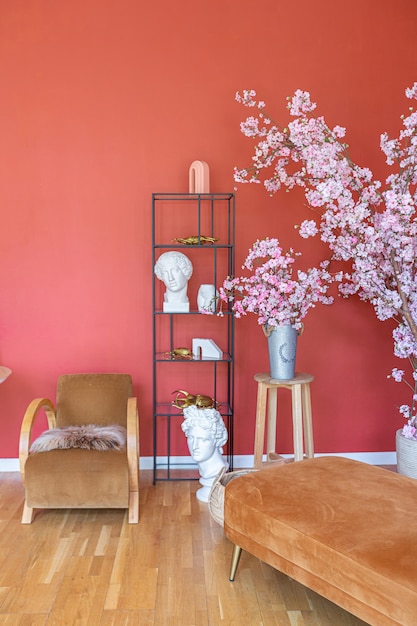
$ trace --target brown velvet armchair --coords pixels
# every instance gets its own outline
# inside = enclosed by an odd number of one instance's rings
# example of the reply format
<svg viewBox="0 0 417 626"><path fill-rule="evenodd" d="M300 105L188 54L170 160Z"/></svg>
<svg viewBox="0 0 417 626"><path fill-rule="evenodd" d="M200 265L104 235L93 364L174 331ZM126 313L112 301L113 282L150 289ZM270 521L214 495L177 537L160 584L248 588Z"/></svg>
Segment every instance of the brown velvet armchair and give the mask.
<svg viewBox="0 0 417 626"><path fill-rule="evenodd" d="M23 418L20 437L19 455L21 476L25 489L25 499L22 518L22 524L31 524L35 508L129 508L128 523L137 523L139 518L139 424L136 398L132 397L132 380L128 374L72 374L59 377L57 385L56 406L47 398L37 398L30 403ZM75 448L67 449L55 449L34 453L30 452L32 428L36 417L42 410L46 413L49 429L92 424L102 426L117 425L126 428L126 443L120 450L108 449L104 450Z"/></svg>

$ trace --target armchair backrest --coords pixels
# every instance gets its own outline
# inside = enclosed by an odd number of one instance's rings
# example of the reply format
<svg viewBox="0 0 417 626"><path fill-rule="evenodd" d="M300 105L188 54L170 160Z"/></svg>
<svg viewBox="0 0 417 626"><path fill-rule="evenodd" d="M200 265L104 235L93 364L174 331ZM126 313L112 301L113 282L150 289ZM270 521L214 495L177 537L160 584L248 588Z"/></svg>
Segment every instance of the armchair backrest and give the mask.
<svg viewBox="0 0 417 626"><path fill-rule="evenodd" d="M128 397L132 397L132 380L130 375L126 374L72 374L60 376L57 384L56 407L56 424L59 428L72 425L95 424L101 425L118 424L126 427Z"/></svg>

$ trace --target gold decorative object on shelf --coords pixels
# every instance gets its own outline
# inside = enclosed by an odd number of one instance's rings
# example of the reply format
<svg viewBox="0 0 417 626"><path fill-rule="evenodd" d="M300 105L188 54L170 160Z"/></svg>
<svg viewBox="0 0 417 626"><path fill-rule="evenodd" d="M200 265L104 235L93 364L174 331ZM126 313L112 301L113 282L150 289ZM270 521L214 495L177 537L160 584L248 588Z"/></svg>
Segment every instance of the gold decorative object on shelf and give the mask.
<svg viewBox="0 0 417 626"><path fill-rule="evenodd" d="M175 399L176 400L172 401L172 405L179 409L183 409L187 407L192 405L196 405L198 409L217 408L218 404L215 400L208 396L204 395L193 395L186 391L182 390L177 390L173 392L177 394Z"/></svg>
<svg viewBox="0 0 417 626"><path fill-rule="evenodd" d="M191 359L193 358L193 354L191 350L187 348L183 347L178 347L180 348L175 348L171 351L165 353L175 360L187 359Z"/></svg>
<svg viewBox="0 0 417 626"><path fill-rule="evenodd" d="M193 236L189 236L185 238L174 238L171 242L176 242L182 244L188 245L209 244L213 244L220 239L203 235L199 236L195 235Z"/></svg>

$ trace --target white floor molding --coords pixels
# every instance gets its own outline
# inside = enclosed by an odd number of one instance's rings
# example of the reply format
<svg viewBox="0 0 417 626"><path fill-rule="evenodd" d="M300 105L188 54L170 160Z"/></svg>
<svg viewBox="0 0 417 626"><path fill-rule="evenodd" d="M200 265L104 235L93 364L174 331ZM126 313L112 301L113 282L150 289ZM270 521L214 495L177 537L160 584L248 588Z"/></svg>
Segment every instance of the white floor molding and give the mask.
<svg viewBox="0 0 417 626"><path fill-rule="evenodd" d="M373 465L396 465L396 453L394 452L357 452L324 453L316 454L316 456L340 456L364 462ZM15 472L19 471L19 462L17 458L4 458L0 460L0 472ZM234 469L253 467L253 455L236 455L234 458ZM141 457L140 462L140 469L149 470L153 469L153 457ZM191 457L178 457L176 458L171 458L171 465L174 467L176 463L183 464L188 462L192 463ZM163 457L157 462L164 462ZM282 455L289 458L292 455Z"/></svg>

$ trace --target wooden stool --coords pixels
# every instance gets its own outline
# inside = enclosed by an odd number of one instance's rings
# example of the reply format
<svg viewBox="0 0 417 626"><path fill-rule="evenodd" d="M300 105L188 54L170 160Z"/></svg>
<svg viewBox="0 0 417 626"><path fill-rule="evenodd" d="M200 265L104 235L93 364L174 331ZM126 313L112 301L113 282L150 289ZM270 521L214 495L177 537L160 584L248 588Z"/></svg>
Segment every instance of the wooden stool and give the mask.
<svg viewBox="0 0 417 626"><path fill-rule="evenodd" d="M275 452L276 440L277 396L278 388L290 389L292 396L292 408L294 460L298 461L304 459L303 440L305 441L306 457L310 458L314 457L314 449L310 389L310 382L314 381L314 376L306 373L296 373L294 379L284 380L272 379L268 373L258 373L254 377L258 384L254 455L254 468L262 467L265 430L265 422L268 418L267 431L267 461L279 461L284 462L283 458Z"/></svg>

